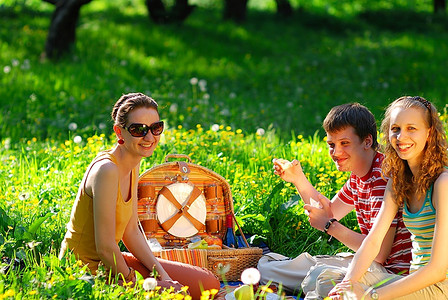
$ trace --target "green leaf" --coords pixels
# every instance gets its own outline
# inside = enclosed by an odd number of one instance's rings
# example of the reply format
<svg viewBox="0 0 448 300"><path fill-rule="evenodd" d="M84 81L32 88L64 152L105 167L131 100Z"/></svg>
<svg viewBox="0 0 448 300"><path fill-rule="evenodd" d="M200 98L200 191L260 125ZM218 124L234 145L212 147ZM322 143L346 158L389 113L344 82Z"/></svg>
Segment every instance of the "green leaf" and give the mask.
<svg viewBox="0 0 448 300"><path fill-rule="evenodd" d="M3 209L3 208L0 207L0 229L4 229L3 230L5 233L8 229L8 225L12 226L12 222L11 219Z"/></svg>
<svg viewBox="0 0 448 300"><path fill-rule="evenodd" d="M284 186L284 182L282 181L275 185L274 187L266 200L264 204L264 211L269 212L271 211L271 206L272 200L275 196L277 194L282 190Z"/></svg>
<svg viewBox="0 0 448 300"><path fill-rule="evenodd" d="M299 204L300 199L301 199L299 195L295 195L291 197L289 201L286 202L281 205L281 210L284 211L288 210L290 208L294 207Z"/></svg>
<svg viewBox="0 0 448 300"><path fill-rule="evenodd" d="M46 216L41 217L36 220L30 225L28 229L28 233L33 234L35 234L40 227L43 223L44 222L50 217L51 217L52 213L50 212L45 215Z"/></svg>

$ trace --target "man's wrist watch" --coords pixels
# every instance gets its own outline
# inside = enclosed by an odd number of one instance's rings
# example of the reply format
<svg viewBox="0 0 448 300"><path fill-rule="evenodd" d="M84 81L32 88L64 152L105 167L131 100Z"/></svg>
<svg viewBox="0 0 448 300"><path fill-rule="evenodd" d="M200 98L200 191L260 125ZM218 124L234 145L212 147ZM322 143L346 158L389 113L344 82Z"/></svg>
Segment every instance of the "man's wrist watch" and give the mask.
<svg viewBox="0 0 448 300"><path fill-rule="evenodd" d="M378 300L379 298L379 296L376 290L374 289L373 288L370 292L370 298L374 300Z"/></svg>
<svg viewBox="0 0 448 300"><path fill-rule="evenodd" d="M337 219L333 218L329 220L324 227L324 232L327 233L327 232L332 224L332 223L337 221Z"/></svg>

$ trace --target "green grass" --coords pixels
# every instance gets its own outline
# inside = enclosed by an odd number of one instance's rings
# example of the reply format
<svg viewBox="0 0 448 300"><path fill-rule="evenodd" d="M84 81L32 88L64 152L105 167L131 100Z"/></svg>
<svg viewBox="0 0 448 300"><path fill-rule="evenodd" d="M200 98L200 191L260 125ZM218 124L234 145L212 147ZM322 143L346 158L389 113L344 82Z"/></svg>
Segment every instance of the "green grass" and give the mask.
<svg viewBox="0 0 448 300"><path fill-rule="evenodd" d="M110 109L122 92L140 91L153 96L159 102L161 117L169 124L159 147L152 157L143 161L142 170L163 162L167 153L187 153L195 162L215 171L228 180L232 190L236 215L245 232L257 235L268 243L272 250L292 257L306 250L312 254L334 253L346 249L337 241L328 242L324 234L310 227L294 188L284 183L272 173L272 157L282 157L300 160L308 177L319 190L331 198L348 176L337 172L328 155L321 128L321 121L332 106L351 101L358 101L368 106L380 121L386 104L404 94L424 96L440 109L442 120L447 120L448 69L445 64L448 42L446 17L432 15L429 1L308 1L292 1L296 12L291 20L276 17L274 1L251 1L247 23L237 24L221 20L221 5L217 2L197 0L198 7L183 25L155 25L148 18L142 0L94 1L82 8L75 49L59 62L40 61L53 7L39 0L4 0L0 5L0 256L15 257L26 263L22 268L3 262L0 267L10 267L8 272L0 272L0 297L40 299L58 295L62 298L100 297L103 290L113 298L139 298L144 294L140 287L125 290L86 276L85 270L74 261L59 261L56 257L75 196L85 169L97 152L111 147L115 141L111 134ZM342 222L356 230L356 220L352 214ZM218 131L209 130L213 124L221 125ZM76 135L83 140L79 143L73 142Z"/></svg>
<svg viewBox="0 0 448 300"><path fill-rule="evenodd" d="M216 123L240 128L249 134L260 128L272 127L280 136L287 137L292 133L310 135L321 126L321 121L332 106L351 101L357 101L367 105L380 120L385 106L394 99L404 94L425 96L441 109L447 104L447 81L446 54L448 50L447 19L430 14L430 3L419 1L389 7L388 1L376 1L372 5L365 1L358 1L351 6L348 1L313 1L309 3L295 3L296 11L293 18L285 20L278 18L266 1L253 1L246 23L238 24L222 21L220 9L203 0L198 8L183 25L155 25L149 19L142 1L95 1L83 7L77 33L77 41L72 53L57 63L39 61L44 46L53 7L47 3L29 0L23 5L1 6L0 52L0 70L10 70L0 76L1 123L0 136L14 138L67 138L67 125L72 122L77 123L79 132L91 135L96 132L110 134L108 114L111 106L122 93L140 91L150 94L161 103L163 117L174 127L180 123L186 128L194 128L198 122L206 127ZM191 77L206 81L204 91L190 84Z"/></svg>

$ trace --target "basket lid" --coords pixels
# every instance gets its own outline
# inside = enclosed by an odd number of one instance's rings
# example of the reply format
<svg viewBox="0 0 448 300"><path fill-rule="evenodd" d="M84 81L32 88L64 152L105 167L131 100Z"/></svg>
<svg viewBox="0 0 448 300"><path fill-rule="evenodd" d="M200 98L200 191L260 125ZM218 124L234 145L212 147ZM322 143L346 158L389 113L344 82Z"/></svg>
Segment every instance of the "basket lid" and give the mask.
<svg viewBox="0 0 448 300"><path fill-rule="evenodd" d="M178 237L189 237L197 234L199 230L194 223L200 222L203 226L205 223L207 213L205 197L202 192L194 195L195 189L194 184L178 182L166 186L170 193L166 193L160 192L157 198L156 211L159 221L166 231L171 234ZM170 220L175 222L164 227L164 224L170 223Z"/></svg>

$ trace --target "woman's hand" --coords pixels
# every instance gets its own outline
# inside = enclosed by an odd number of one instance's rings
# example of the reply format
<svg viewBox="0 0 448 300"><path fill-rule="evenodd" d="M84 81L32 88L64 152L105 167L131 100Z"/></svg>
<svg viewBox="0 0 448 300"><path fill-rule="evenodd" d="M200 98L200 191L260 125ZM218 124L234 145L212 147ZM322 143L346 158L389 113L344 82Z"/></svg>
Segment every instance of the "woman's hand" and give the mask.
<svg viewBox="0 0 448 300"><path fill-rule="evenodd" d="M171 280L165 280L157 281L157 286L159 286L163 288L168 288L173 287L175 291L180 291L183 286L183 285L178 282L179 281L174 281L170 279Z"/></svg>
<svg viewBox="0 0 448 300"><path fill-rule="evenodd" d="M343 280L342 282L338 284L329 292L328 296L332 299L366 299L364 300L370 299L370 295L367 294L362 285L358 282L351 282L348 280ZM347 294L348 297L344 297L344 294Z"/></svg>

